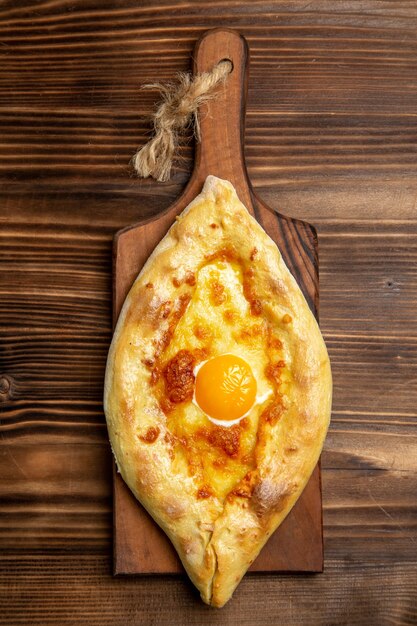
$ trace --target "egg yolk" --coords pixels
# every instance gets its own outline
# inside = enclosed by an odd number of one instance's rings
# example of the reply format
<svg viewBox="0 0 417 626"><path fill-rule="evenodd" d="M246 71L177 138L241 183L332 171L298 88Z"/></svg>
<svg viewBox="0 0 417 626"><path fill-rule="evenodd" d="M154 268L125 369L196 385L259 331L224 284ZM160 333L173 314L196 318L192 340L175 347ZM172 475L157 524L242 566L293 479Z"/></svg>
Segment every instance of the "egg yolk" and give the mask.
<svg viewBox="0 0 417 626"><path fill-rule="evenodd" d="M205 362L197 372L195 384L195 399L198 405L209 417L220 420L234 420L243 416L253 405L256 399L257 385L250 366L245 360L232 354L225 354L212 358Z"/></svg>

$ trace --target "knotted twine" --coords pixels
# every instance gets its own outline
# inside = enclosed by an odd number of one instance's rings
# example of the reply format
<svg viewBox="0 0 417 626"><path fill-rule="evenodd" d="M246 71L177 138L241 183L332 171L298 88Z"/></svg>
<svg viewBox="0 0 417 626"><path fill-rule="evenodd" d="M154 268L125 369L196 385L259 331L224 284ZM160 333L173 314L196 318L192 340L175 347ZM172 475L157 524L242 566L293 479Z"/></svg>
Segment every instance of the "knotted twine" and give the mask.
<svg viewBox="0 0 417 626"><path fill-rule="evenodd" d="M133 167L139 176L145 178L150 176L161 182L169 180L173 159L178 143L179 134L184 131L192 125L196 139L200 142L200 127L197 112L200 105L216 96L213 91L217 86L225 81L233 66L230 60L223 60L210 71L193 76L186 73L178 74L177 82L168 84L154 83L145 85L141 88L153 88L158 90L162 96L162 100L152 117L154 129L154 135L147 144L138 150L132 160Z"/></svg>

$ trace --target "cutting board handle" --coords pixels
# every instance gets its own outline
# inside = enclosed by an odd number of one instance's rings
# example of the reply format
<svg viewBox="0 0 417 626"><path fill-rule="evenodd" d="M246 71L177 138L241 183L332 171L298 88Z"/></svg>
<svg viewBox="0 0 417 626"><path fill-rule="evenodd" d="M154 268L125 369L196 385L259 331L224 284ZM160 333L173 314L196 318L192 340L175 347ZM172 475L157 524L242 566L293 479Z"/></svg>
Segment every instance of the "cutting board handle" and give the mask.
<svg viewBox="0 0 417 626"><path fill-rule="evenodd" d="M200 108L199 113L201 140L196 147L195 167L190 183L193 188L196 184L200 189L207 175L211 174L230 181L234 185L241 200L253 214L253 209L249 181L244 158L244 133L249 57L249 50L245 38L235 30L223 28L208 30L196 44L193 57L194 61L194 73L210 71L223 59L229 59L234 67L223 84L216 89L216 96Z"/></svg>

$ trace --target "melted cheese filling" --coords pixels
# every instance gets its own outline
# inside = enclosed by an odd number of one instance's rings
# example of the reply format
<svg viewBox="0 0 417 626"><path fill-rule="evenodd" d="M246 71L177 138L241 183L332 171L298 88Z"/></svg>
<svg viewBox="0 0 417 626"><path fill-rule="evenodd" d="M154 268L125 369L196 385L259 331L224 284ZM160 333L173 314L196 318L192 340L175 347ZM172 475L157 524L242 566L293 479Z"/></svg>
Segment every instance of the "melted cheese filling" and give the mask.
<svg viewBox="0 0 417 626"><path fill-rule="evenodd" d="M160 360L166 377L177 378L185 385L180 389L184 394L170 394L173 400L165 412L167 416L167 426L172 436L172 462L176 472L182 471L195 477L199 487L197 497L204 498L213 495L223 499L256 465L255 458L259 418L276 393L277 385L268 373L271 362L279 360L280 342L276 340L276 348L271 347L268 332L268 322L260 315L254 315L244 291L244 276L239 263L215 260L204 265L197 274L194 292L184 313L176 326L169 344L161 355ZM213 422L194 399L195 393L191 386L194 382L194 371L205 362L221 355L234 355L248 364L256 387L256 397L250 408L236 420L225 424ZM216 397L220 390L213 387L212 392L215 406L222 404ZM161 380L159 386L160 393L166 396L166 388Z"/></svg>

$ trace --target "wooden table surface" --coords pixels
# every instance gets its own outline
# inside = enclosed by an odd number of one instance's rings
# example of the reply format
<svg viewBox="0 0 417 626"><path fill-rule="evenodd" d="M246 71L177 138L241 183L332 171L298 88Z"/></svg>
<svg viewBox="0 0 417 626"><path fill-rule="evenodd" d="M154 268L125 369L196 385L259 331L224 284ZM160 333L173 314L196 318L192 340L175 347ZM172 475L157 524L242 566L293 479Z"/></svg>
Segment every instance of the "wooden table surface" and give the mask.
<svg viewBox="0 0 417 626"><path fill-rule="evenodd" d="M0 369L1 433L0 456L0 624L176 625L376 625L417 623L417 264L417 3L413 1L330 0L304 1L188 2L112 0L3 1L0 5L0 212L1 226ZM316 575L248 575L229 604L219 612L204 606L184 576L112 578L112 541L111 460L102 408L103 373L111 334L111 241L115 230L163 210L180 194L190 174L193 158L192 141L181 145L181 160L168 184L136 180L129 167L130 157L147 136L155 92L138 90L142 82L167 79L190 66L190 52L203 30L220 25L238 28L247 38L252 55L247 118L246 151L249 174L257 192L270 205L288 215L314 222L319 234L321 281L321 325L330 353L334 377L334 411L322 459L324 513L325 573Z"/></svg>

